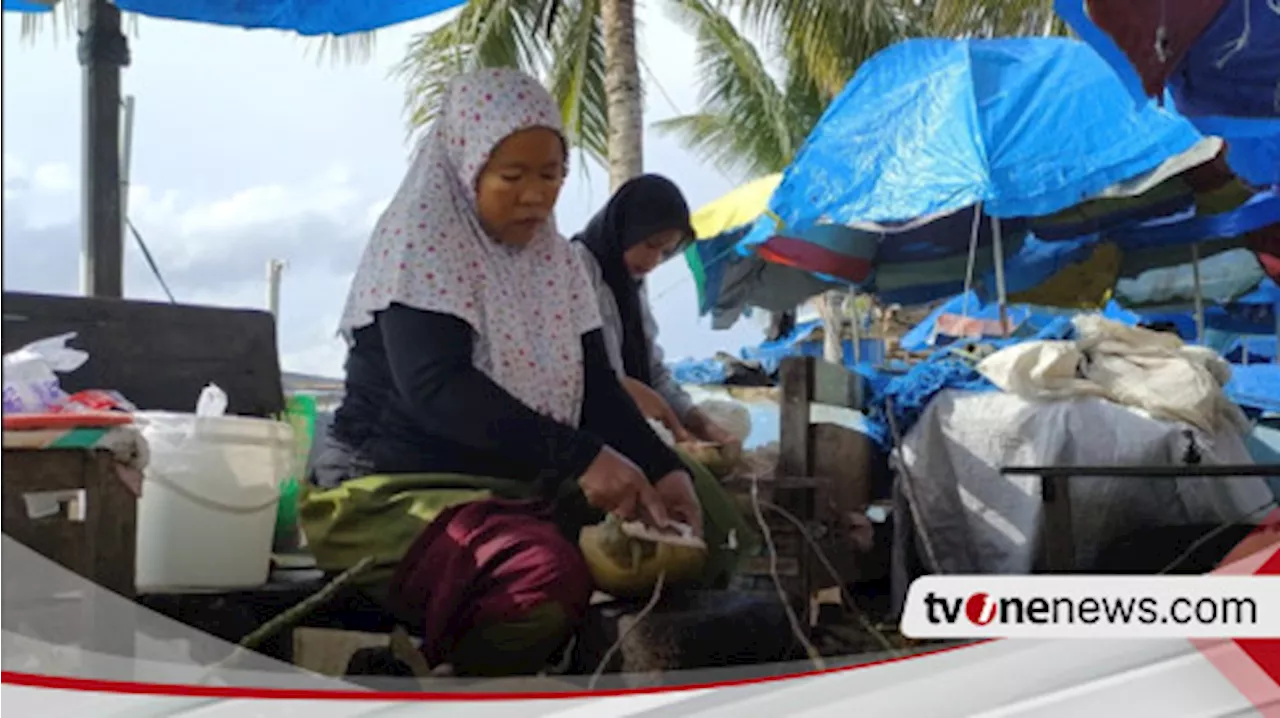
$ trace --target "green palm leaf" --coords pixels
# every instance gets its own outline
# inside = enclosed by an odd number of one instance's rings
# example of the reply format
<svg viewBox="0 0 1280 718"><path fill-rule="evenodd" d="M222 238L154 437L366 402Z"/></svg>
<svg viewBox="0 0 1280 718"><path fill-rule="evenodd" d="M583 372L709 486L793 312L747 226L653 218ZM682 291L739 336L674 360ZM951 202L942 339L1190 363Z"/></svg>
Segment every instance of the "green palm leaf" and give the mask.
<svg viewBox="0 0 1280 718"><path fill-rule="evenodd" d="M599 0L471 0L454 19L437 28L413 37L405 57L393 71L406 81L406 108L410 133L417 133L435 119L448 78L459 73L487 67L517 67L543 79L559 102L569 141L588 156L601 161L605 157L608 126L605 110L603 35L599 20Z"/></svg>
<svg viewBox="0 0 1280 718"><path fill-rule="evenodd" d="M689 147L724 170L751 174L773 171L786 164L794 152L798 133L808 129L795 127L787 97L769 74L764 62L751 42L742 36L728 17L709 0L675 0L673 10L681 24L693 28L696 39L697 64L702 112L670 119L654 125L661 132L677 136Z"/></svg>

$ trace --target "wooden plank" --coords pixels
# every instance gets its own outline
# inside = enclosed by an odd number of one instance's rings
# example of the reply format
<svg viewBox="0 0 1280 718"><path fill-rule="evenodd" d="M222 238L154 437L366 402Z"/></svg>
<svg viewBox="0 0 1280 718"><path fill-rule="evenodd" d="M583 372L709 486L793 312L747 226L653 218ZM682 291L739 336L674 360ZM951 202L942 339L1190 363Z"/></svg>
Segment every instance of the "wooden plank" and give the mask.
<svg viewBox="0 0 1280 718"><path fill-rule="evenodd" d="M87 389L116 389L144 410L193 411L201 389L212 381L227 391L229 413L251 416L268 416L282 412L284 404L274 320L268 312L145 302L4 292L3 345L11 350L32 341L69 332L78 333L70 345L89 352L90 360L78 370L61 376L62 387L70 392Z"/></svg>
<svg viewBox="0 0 1280 718"><path fill-rule="evenodd" d="M3 519L5 533L28 547L105 590L130 601L134 593L137 498L119 478L113 457L105 450L57 449L53 450L4 450L3 455ZM84 625L80 629L92 651L132 658L135 652L136 618L130 610L111 600L93 600L84 606ZM74 521L63 513L33 520L28 514L25 495L75 487L83 487L84 521ZM123 681L132 678L130 662L121 662L122 672L112 676Z"/></svg>
<svg viewBox="0 0 1280 718"><path fill-rule="evenodd" d="M375 634L343 630L300 627L293 630L293 663L300 668L321 675L333 677L343 676L354 653L363 648L386 648L389 644L389 634Z"/></svg>
<svg viewBox="0 0 1280 718"><path fill-rule="evenodd" d="M768 556L747 558L743 563L740 572L747 575L770 575L770 560ZM778 575L788 577L798 577L800 573L800 563L798 559L778 556Z"/></svg>
<svg viewBox="0 0 1280 718"><path fill-rule="evenodd" d="M86 452L86 510L85 531L89 546L87 576L97 584L126 598L132 599L135 593L135 575L137 498L118 476L113 457L106 451Z"/></svg>
<svg viewBox="0 0 1280 718"><path fill-rule="evenodd" d="M812 426L814 453L814 475L825 480L830 504L819 506L819 520L830 520L830 515L864 511L870 502L871 488L870 476L872 468L871 460L873 449L870 439L864 434L842 426L824 423Z"/></svg>
<svg viewBox="0 0 1280 718"><path fill-rule="evenodd" d="M1068 477L1060 476L1042 477L1041 490L1044 512L1042 543L1045 570L1055 573L1071 572L1075 567L1075 544L1072 523L1072 506L1070 498Z"/></svg>
<svg viewBox="0 0 1280 718"><path fill-rule="evenodd" d="M1071 477L1167 478L1211 477L1216 478L1245 477L1265 477L1280 476L1280 465L1272 464L1231 465L1221 464L1207 465L1183 465L1161 466L1139 465L1089 466L1043 466L1003 467L1000 472L1005 475L1025 475Z"/></svg>
<svg viewBox="0 0 1280 718"><path fill-rule="evenodd" d="M47 557L79 575L86 575L88 560L82 525L69 522L62 514L40 519L29 518L25 497L28 493L83 488L88 452L71 450L56 451L4 450L0 492L2 496L4 533L36 552Z"/></svg>
<svg viewBox="0 0 1280 718"><path fill-rule="evenodd" d="M859 410L863 407L863 382L859 375L842 366L822 360L815 359L813 363L814 378L812 396L812 401L819 404Z"/></svg>
<svg viewBox="0 0 1280 718"><path fill-rule="evenodd" d="M779 372L782 395L780 409L780 438L778 473L784 476L811 476L810 409L813 386L813 373L814 359L810 357L790 357L782 361Z"/></svg>

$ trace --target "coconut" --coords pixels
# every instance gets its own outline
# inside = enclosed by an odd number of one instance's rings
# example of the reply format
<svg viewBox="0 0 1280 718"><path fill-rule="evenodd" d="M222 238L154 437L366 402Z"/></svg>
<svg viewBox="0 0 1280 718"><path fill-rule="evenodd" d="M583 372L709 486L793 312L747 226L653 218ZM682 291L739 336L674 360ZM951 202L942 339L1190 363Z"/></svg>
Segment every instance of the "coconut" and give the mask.
<svg viewBox="0 0 1280 718"><path fill-rule="evenodd" d="M676 538L674 542L647 539L637 536L638 532L626 526L615 517L609 516L604 522L583 528L580 534L579 545L598 589L617 598L642 598L651 594L661 573L665 573L665 585L672 586L696 580L701 574L707 555L706 546L696 539Z"/></svg>
<svg viewBox="0 0 1280 718"><path fill-rule="evenodd" d="M732 472L737 465L740 458L740 453L729 450L729 448L717 443L700 441L681 442L678 447L682 450L694 461L704 467L719 479Z"/></svg>

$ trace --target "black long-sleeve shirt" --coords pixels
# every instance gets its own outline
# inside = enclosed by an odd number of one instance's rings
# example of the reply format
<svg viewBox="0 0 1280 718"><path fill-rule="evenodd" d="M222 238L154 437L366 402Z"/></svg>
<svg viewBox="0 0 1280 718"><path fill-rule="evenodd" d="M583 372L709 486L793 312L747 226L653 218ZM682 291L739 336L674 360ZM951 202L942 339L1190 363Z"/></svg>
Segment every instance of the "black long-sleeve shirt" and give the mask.
<svg viewBox="0 0 1280 718"><path fill-rule="evenodd" d="M472 356L474 338L471 326L457 317L394 304L377 315L374 323L357 331L347 360L346 394L313 471L313 481L326 487L363 475L393 473L456 473L554 484L580 476L606 444L635 462L652 481L682 467L679 459L651 429L611 368L600 331L584 334L584 399L580 429L564 425L527 407L474 367Z"/></svg>

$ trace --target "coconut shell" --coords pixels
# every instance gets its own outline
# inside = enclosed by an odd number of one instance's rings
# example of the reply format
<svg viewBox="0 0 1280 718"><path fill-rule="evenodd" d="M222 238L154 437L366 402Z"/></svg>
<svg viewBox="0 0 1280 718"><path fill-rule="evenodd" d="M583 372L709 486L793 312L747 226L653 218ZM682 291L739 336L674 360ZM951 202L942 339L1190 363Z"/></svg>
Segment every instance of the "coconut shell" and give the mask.
<svg viewBox="0 0 1280 718"><path fill-rule="evenodd" d="M700 575L706 560L707 549L642 540L626 536L614 519L608 519L600 524L586 527L580 532L579 545L598 589L617 598L642 598L651 594L661 573L665 570L667 586L696 580Z"/></svg>

